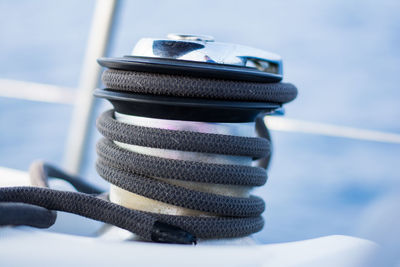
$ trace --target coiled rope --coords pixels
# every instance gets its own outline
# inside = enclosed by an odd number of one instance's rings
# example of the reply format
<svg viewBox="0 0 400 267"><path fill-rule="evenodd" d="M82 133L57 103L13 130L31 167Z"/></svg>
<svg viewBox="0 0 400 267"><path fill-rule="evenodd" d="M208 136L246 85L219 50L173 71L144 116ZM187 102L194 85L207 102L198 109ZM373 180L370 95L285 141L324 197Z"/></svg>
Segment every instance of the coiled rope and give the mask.
<svg viewBox="0 0 400 267"><path fill-rule="evenodd" d="M98 159L96 163L96 169L100 176L115 186L141 196L180 207L201 211L210 214L206 216L181 216L155 213L128 209L92 195L89 186L83 185L64 173L46 165L38 165L33 173L39 186L46 186L46 179L53 174L70 182L84 193L65 192L44 188L33 188L25 187L0 189L0 202L18 202L27 203L53 210L66 211L109 223L131 231L148 240L163 242L192 243L195 235L200 238L222 238L246 236L261 230L264 224L261 214L265 208L264 200L256 196L241 197L202 192L169 183L168 180L178 180L220 185L261 186L267 181L266 169L260 167L230 164L207 163L190 160L178 160L141 154L119 147L115 142L144 147L226 155L243 156L261 160L270 157L270 144L267 139L259 137L247 137L137 126L121 122L115 119L113 109L103 113L97 121L97 128L104 137L97 144ZM297 90L292 84L278 83L252 83L139 72L116 70L106 70L103 75L103 82L111 90L140 93L214 99L272 102L282 104L293 100L297 94ZM16 220L15 216L2 220L0 224L25 224L20 220ZM49 226L54 222L54 217L45 210L38 210L46 219ZM38 224L39 228L46 225Z"/></svg>
<svg viewBox="0 0 400 267"><path fill-rule="evenodd" d="M244 137L184 131L169 130L135 126L120 122L113 118L113 110L102 113L97 122L97 126L99 130L106 138L99 141L97 145L98 160L96 165L99 175L109 182L128 191L151 199L186 208L212 213L219 216L202 217L194 216L159 215L153 214L162 221L176 225L194 234L200 238L221 238L245 236L258 231L263 228L263 221L260 215L265 209L263 200L257 196L243 197L234 197L196 191L155 179L162 178L216 184L258 186L263 185L266 181L267 175L265 169L257 167L238 165L218 164L170 159L145 155L126 150L115 145L112 141L120 141L128 144L167 149L178 149L184 151L214 153L219 154L248 156L255 158L267 156L269 152L269 140L257 137Z"/></svg>

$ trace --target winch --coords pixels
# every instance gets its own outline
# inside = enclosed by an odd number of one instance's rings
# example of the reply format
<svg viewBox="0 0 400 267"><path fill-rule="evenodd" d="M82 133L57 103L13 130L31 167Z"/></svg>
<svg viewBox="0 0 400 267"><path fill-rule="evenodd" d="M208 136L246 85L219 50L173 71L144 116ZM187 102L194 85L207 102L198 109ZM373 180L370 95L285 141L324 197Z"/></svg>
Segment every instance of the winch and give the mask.
<svg viewBox="0 0 400 267"><path fill-rule="evenodd" d="M112 90L95 90L95 96L106 98L112 102L116 111L122 113L147 117L182 120L214 122L243 122L254 121L256 116L262 112L272 112L280 108L282 104L293 100L297 94L297 90L293 85L280 83L283 77L281 56L261 50L239 45L215 42L212 37L206 36L175 34L168 34L169 39L158 39L144 38L140 40L134 48L131 55L118 58L102 58L98 60L101 66L111 69L103 74L103 82Z"/></svg>
<svg viewBox="0 0 400 267"><path fill-rule="evenodd" d="M83 193L61 192L46 188L12 188L0 190L0 201L29 203L53 210L63 210L106 222L128 230L145 240L174 243L194 243L196 238L207 239L243 237L262 230L264 223L261 215L265 208L264 200L249 193L255 187L264 185L267 180L267 169L271 152L271 145L268 131L263 120L264 115L283 114L282 105L293 100L298 92L294 85L281 82L283 76L282 61L279 55L246 46L217 42L210 36L175 34L169 34L166 39L143 38L138 42L130 55L118 58L99 58L98 63L106 69L101 77L106 89L95 89L94 96L109 100L115 109L104 112L97 120L97 128L104 137L98 143L96 169L100 176L112 184L110 192L97 197L87 193L101 193L81 181L43 163L34 164L31 173L35 185L45 187L47 177L51 176L66 179Z"/></svg>

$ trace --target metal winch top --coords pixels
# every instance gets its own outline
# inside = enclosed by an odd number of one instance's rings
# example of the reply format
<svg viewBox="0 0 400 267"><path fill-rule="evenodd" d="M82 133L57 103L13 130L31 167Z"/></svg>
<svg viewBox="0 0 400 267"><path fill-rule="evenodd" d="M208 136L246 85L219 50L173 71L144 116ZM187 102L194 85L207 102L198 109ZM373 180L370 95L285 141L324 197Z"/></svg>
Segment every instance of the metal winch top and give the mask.
<svg viewBox="0 0 400 267"><path fill-rule="evenodd" d="M282 66L282 60L280 56L276 54L262 50L246 46L228 43L216 42L212 36L184 34L168 34L167 39L144 38L140 39L134 48L131 54L120 58L103 58L99 59L99 63L105 67L129 70L142 70L172 74L181 74L195 76L249 81L260 82L279 82L282 78L283 73Z"/></svg>
<svg viewBox="0 0 400 267"><path fill-rule="evenodd" d="M174 59L210 63L238 66L252 68L264 72L272 74L282 75L282 61L279 55L258 49L241 45L219 42L215 42L213 37L209 36L178 34L169 34L167 40L163 39L143 38L139 40L132 52L132 56L142 56L155 58Z"/></svg>

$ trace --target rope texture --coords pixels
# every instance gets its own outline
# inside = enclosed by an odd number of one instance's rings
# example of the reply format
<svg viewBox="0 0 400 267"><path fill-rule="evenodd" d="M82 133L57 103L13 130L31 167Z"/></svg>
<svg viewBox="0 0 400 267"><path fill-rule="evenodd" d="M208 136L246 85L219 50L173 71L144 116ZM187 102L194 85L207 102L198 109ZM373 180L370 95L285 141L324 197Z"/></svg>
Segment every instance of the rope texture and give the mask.
<svg viewBox="0 0 400 267"><path fill-rule="evenodd" d="M269 141L260 137L255 138L162 129L136 126L120 122L115 119L112 110L103 113L99 118L97 124L99 130L106 138L101 139L97 145L98 158L96 168L99 175L109 182L130 192L152 199L177 206L211 213L217 215L208 217L166 215L154 214L160 221L178 226L200 238L221 238L245 236L261 230L263 226L263 220L261 214L265 208L264 200L256 196L244 197L234 197L196 191L162 181L158 178L181 180L217 184L260 186L266 182L267 176L264 168L229 164L218 164L169 159L153 156L144 155L126 150L115 145L113 141L118 141L143 146L180 150L246 156L257 158L269 156Z"/></svg>
<svg viewBox="0 0 400 267"><path fill-rule="evenodd" d="M281 104L289 102L295 99L297 95L297 89L293 84L287 83L262 83L225 80L202 78L186 76L141 72L119 70L115 69L107 69L102 76L102 80L106 87L116 90L129 92L159 95L164 95L180 97L186 97L229 100L252 101L280 103Z"/></svg>
<svg viewBox="0 0 400 267"><path fill-rule="evenodd" d="M94 197L88 194L76 192L62 191L47 188L29 187L10 187L1 189L0 202L16 202L27 203L45 208L49 210L55 210L69 212L104 222L109 223L130 231L136 233L146 240L151 240L149 229L152 228L157 219L154 217L138 211L132 210L99 198ZM10 221L11 217L6 219Z"/></svg>
<svg viewBox="0 0 400 267"><path fill-rule="evenodd" d="M261 215L265 208L265 202L257 196L235 197L197 191L168 183L169 179L205 183L244 186L262 186L268 180L265 168L228 164L220 164L168 159L132 152L118 147L113 141L147 147L228 155L244 156L262 160L260 166L267 167L270 155L271 145L267 139L173 130L135 126L120 122L115 119L113 109L103 113L97 120L97 128L104 137L97 144L98 159L96 163L96 169L103 178L116 186L151 199L182 207L214 214L211 216L175 216L132 210L97 197L99 190L84 183L54 168L37 163L30 175L34 185L47 187L47 177L59 177L67 180L84 193L60 191L47 188L29 187L0 188L0 214L7 214L0 221L0 225L12 224L17 225L22 224L40 227L48 227L53 224L56 216L52 210L66 211L115 225L133 232L147 240L160 240L172 233L160 231L167 226L158 223L179 227L200 238L224 238L245 236L261 230L264 224ZM109 69L104 72L102 78L105 85L112 90L158 95L212 99L272 102L282 104L293 100L297 94L296 87L288 83L256 83L191 77ZM264 126L257 130L267 137L268 131ZM154 238L154 228L160 234ZM175 230L175 237L179 236L179 231Z"/></svg>

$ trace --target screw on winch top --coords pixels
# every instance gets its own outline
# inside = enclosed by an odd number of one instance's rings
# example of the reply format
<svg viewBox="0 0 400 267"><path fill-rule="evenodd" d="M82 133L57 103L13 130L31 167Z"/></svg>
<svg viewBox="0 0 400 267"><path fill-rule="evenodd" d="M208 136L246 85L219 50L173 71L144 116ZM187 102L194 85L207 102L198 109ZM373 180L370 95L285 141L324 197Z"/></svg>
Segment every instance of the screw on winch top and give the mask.
<svg viewBox="0 0 400 267"><path fill-rule="evenodd" d="M185 40L198 41L209 42L213 42L215 41L214 37L208 35L204 35L186 34L181 34L171 33L167 35L167 38L173 40Z"/></svg>

